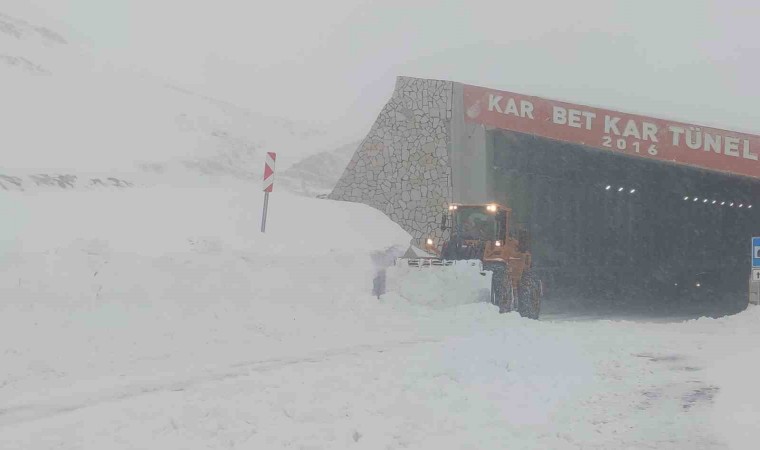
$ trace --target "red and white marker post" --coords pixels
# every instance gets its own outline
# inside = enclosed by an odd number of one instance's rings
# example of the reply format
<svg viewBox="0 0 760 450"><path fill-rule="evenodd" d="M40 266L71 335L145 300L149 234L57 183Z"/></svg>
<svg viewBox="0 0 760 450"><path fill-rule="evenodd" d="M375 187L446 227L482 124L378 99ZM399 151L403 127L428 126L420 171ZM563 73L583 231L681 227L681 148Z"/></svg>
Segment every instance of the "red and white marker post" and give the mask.
<svg viewBox="0 0 760 450"><path fill-rule="evenodd" d="M264 199L261 228L261 232L265 233L268 204L269 193L273 191L274 177L276 156L276 152L267 152L265 163L263 183Z"/></svg>

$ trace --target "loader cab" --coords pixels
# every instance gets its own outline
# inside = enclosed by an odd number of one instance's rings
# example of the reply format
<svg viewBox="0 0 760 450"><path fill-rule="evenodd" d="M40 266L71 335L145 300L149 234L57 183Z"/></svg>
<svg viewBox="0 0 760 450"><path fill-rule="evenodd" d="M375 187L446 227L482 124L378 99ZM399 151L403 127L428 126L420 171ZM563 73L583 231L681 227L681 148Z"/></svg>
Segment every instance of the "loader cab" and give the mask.
<svg viewBox="0 0 760 450"><path fill-rule="evenodd" d="M452 235L461 240L494 241L504 242L508 234L509 210L493 203L485 205L453 205L449 206L449 211L451 215L452 227Z"/></svg>

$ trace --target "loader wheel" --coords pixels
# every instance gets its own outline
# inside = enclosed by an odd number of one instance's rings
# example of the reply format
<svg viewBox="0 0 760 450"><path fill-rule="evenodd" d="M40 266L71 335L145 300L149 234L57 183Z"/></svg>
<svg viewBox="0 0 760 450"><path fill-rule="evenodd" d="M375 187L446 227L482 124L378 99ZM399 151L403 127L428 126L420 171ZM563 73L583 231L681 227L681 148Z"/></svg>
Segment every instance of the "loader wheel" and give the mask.
<svg viewBox="0 0 760 450"><path fill-rule="evenodd" d="M484 269L492 272L491 303L499 307L500 313L513 311L515 307L510 276L506 265L502 263L484 263Z"/></svg>
<svg viewBox="0 0 760 450"><path fill-rule="evenodd" d="M541 298L541 292L540 283L537 277L533 274L532 270L529 269L524 272L523 277L518 288L518 310L521 316L532 319L537 320L540 314Z"/></svg>

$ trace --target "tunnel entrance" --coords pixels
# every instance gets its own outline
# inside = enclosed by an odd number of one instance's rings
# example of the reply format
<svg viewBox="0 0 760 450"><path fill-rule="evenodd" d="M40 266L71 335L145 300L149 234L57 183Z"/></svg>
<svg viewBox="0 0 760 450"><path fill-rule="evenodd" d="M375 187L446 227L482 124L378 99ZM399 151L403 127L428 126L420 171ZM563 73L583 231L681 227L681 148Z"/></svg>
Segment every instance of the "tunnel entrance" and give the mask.
<svg viewBox="0 0 760 450"><path fill-rule="evenodd" d="M535 268L544 282L545 317L557 313L621 316L721 316L743 310L747 306L750 269L749 252L751 237L760 235L759 205L753 205L760 192L760 182L753 179L613 153L529 134L503 130L490 130L486 139L492 169L489 173L494 199L512 208L515 224L524 226L529 232Z"/></svg>

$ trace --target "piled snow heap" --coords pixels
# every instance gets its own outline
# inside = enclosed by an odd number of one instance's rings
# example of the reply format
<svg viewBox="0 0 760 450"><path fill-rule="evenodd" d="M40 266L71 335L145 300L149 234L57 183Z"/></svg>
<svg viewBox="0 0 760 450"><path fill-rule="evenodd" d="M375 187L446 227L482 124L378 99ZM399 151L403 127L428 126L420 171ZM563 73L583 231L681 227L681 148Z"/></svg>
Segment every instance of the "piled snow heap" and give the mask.
<svg viewBox="0 0 760 450"><path fill-rule="evenodd" d="M5 287L6 301L20 304L81 305L86 299L96 303L114 300L152 304L157 300L171 300L186 303L207 301L210 294L218 299L250 303L252 294L266 297L271 290L297 283L306 299L327 288L328 281L337 277L344 290L364 286L362 291L350 291L352 295L369 294L373 273L369 254L388 245L403 245L410 237L378 212L362 205L312 200L281 193L273 194L267 234L260 233L261 194L247 184L228 181L223 187L207 186L177 188L167 187L141 187L119 191L3 193L0 204L2 239L0 243L0 279ZM325 268L330 261L343 267L339 274ZM354 280L349 286L343 282L344 277Z"/></svg>
<svg viewBox="0 0 760 450"><path fill-rule="evenodd" d="M412 259L412 265L400 263L390 267L386 270L386 283L388 292L395 294L416 304L422 304L433 307L448 307L476 302L491 303L491 273L483 270L481 262L477 260L467 261L460 261L450 266L431 266L427 264L423 260L417 263Z"/></svg>

